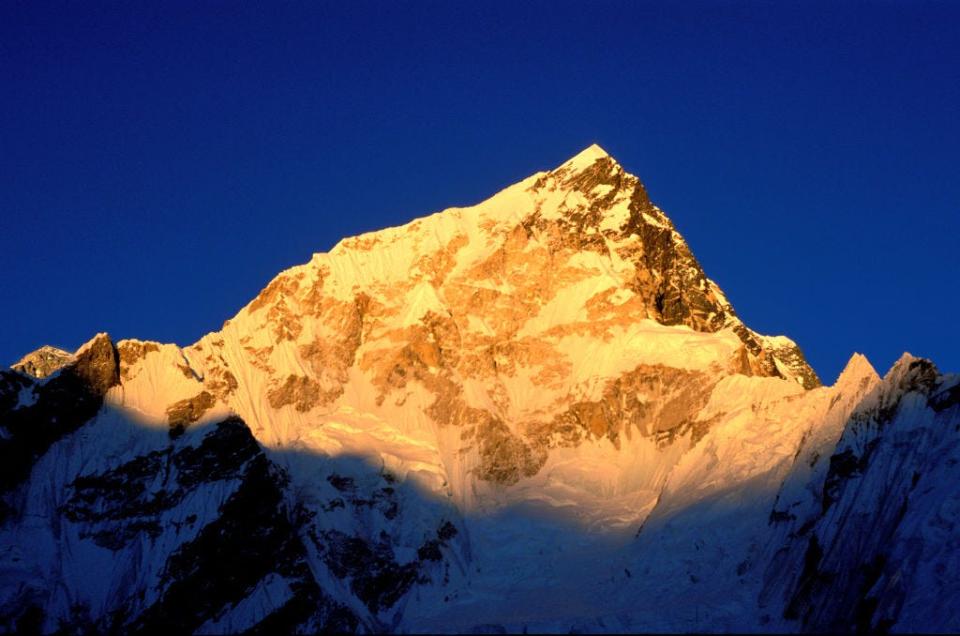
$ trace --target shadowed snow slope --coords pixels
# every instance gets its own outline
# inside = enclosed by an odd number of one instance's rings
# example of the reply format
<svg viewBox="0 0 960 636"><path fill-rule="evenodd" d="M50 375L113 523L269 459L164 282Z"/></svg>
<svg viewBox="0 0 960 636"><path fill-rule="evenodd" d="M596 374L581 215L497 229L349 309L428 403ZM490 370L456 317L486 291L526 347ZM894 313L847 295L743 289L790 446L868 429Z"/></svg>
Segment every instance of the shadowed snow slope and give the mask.
<svg viewBox="0 0 960 636"><path fill-rule="evenodd" d="M959 629L953 484L960 394L955 376L941 376L929 362L904 357L882 381L863 357L856 354L833 387L823 387L796 344L784 336L760 336L745 325L639 181L596 145L551 171L535 174L473 207L449 209L398 227L350 238L279 275L219 331L188 347L100 335L73 354L42 349L0 376L0 515L0 626L16 628L146 631L474 631L485 629L580 631Z"/></svg>

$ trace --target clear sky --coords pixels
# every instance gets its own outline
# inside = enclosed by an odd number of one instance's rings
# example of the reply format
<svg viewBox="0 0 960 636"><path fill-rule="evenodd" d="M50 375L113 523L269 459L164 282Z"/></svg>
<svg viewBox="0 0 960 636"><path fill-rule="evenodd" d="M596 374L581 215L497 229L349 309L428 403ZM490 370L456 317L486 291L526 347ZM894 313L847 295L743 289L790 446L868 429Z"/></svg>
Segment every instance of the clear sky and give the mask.
<svg viewBox="0 0 960 636"><path fill-rule="evenodd" d="M341 237L396 224L446 207L474 203L537 170L548 169L596 141L643 181L750 327L764 333L788 335L799 342L816 370L830 383L853 351L862 351L882 374L903 350L933 358L943 370L960 371L960 249L960 3L614 2L351 2L303 3L87 3L3 2L0 9L0 358L5 365L45 342L73 349L96 332L189 344L230 317L281 270L328 249Z"/></svg>

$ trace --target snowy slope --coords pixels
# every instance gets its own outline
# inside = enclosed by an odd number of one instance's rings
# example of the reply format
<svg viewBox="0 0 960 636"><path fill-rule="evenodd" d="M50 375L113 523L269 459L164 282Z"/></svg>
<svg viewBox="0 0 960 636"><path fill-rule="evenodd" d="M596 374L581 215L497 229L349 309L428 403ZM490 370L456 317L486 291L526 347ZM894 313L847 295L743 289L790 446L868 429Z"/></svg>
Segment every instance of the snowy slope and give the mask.
<svg viewBox="0 0 960 636"><path fill-rule="evenodd" d="M940 374L930 362L904 354L850 417L827 463L807 478L807 491L811 494L802 525L788 535L776 567L769 570L767 604L778 613L783 607L787 630L797 626L816 631L881 630L932 632L956 632L960 627L958 608L958 498L956 489L960 447L960 376ZM794 573L784 586L784 570ZM785 517L778 520L796 525L796 520Z"/></svg>
<svg viewBox="0 0 960 636"><path fill-rule="evenodd" d="M0 450L3 504L0 543L0 626L225 632L244 630L466 631L499 627L553 631L835 629L854 625L950 627L950 619L921 616L923 603L940 603L939 617L948 617L956 599L942 592L957 579L951 550L953 501L945 490L957 417L955 379L903 370L917 361L901 361L882 382L863 357L856 355L833 387L823 387L795 343L783 336L761 336L745 326L664 213L649 201L642 183L595 145L553 170L535 174L473 207L448 209L405 225L353 237L281 274L220 329L188 347L100 335L73 354L39 352L0 377ZM849 542L869 526L849 511L866 506L892 544L851 549ZM866 481L894 494L883 502L858 493ZM867 464L865 449L887 448L884 463ZM827 584L806 565L816 559L816 572L845 570ZM245 547L249 535L282 559ZM921 476L901 484L903 462ZM874 604L850 619L849 604ZM811 535L825 555L809 558ZM913 444L916 431L938 431Z"/></svg>

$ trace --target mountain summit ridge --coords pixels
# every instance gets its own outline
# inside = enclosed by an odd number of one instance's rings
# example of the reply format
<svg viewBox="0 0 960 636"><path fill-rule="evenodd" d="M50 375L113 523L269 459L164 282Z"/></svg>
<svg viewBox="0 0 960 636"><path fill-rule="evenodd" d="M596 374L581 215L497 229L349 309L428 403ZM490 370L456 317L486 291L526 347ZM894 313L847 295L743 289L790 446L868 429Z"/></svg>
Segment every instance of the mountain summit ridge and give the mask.
<svg viewBox="0 0 960 636"><path fill-rule="evenodd" d="M809 389L820 383L795 344L787 339L764 339L742 325L720 289L705 273L668 217L651 203L640 180L626 171L595 143L551 171L539 172L500 191L482 203L467 207L453 207L399 226L343 239L327 254L315 254L309 265L329 268L329 257L344 256L358 267L375 265L361 253L388 248L419 254L451 249L457 253L439 257L455 261L453 268L463 269L463 261L477 260L491 252L476 244L482 241L488 246L502 246L509 238L514 244L524 240L507 233L521 230L537 244L545 244L550 257L563 248L595 252L608 259L607 270L634 259L640 275L650 280L617 281L643 290L647 313L663 324L687 324L695 329L714 331L726 327L734 328L748 350L755 372L795 378ZM392 258L392 272L378 271L377 276L356 281L342 268L335 274L346 275L350 285L399 281L423 273L411 270L410 258ZM281 274L275 281L289 272L305 272L295 267ZM643 247L628 244L637 238Z"/></svg>

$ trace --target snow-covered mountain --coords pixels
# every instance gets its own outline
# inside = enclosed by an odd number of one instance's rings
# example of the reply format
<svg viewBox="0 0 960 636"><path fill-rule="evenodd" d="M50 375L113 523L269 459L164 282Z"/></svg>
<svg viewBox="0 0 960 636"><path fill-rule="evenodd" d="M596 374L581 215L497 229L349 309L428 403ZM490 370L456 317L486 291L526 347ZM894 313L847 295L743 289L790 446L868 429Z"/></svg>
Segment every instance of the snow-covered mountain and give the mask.
<svg viewBox="0 0 960 636"><path fill-rule="evenodd" d="M17 362L11 368L24 374L40 379L48 376L73 361L73 356L68 352L53 346L46 345L26 355Z"/></svg>
<svg viewBox="0 0 960 636"><path fill-rule="evenodd" d="M220 330L187 347L99 335L72 354L47 347L0 374L0 626L8 629L226 632L246 631L645 631L960 630L960 552L957 547L960 380L906 354L883 379L857 354L833 386L822 386L795 343L783 336L761 336L745 325L663 212L650 202L641 182L595 145L551 171L535 174L473 207L449 209L401 226L354 237L279 275Z"/></svg>

